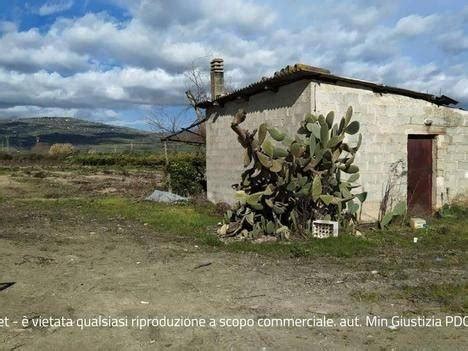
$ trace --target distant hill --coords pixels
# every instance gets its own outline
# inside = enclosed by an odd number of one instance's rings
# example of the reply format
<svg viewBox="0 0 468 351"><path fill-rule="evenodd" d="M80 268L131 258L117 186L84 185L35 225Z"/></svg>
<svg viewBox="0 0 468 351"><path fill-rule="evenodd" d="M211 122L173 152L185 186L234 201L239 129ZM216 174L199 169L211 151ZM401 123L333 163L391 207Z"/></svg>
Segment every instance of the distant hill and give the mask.
<svg viewBox="0 0 468 351"><path fill-rule="evenodd" d="M131 128L115 126L73 118L63 117L39 117L37 118L0 119L0 146L5 147L8 141L10 148L25 149L29 149L35 145L38 137L41 143L53 144L54 143L70 143L79 148L93 148L100 149L121 146L129 147L132 145L137 148L154 148L156 144L160 144L159 138L158 134L146 132Z"/></svg>

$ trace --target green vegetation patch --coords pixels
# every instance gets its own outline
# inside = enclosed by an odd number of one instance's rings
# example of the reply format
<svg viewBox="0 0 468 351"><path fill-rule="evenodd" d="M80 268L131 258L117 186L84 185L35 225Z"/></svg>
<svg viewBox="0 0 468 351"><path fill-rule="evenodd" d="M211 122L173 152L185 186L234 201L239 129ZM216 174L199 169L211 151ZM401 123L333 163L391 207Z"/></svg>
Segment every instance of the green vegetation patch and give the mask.
<svg viewBox="0 0 468 351"><path fill-rule="evenodd" d="M425 304L435 305L445 312L464 313L468 312L468 283L463 283L421 284L414 286L404 285L394 290L385 292L371 291L362 291L358 290L351 293L351 297L357 301L364 302L377 303L381 301L388 301L392 299L402 299L418 306ZM423 314L428 308L424 308L419 311Z"/></svg>
<svg viewBox="0 0 468 351"><path fill-rule="evenodd" d="M107 197L90 201L87 210L97 213L115 217L120 216L128 219L146 223L158 232L175 234L180 235L192 235L196 236L208 232L208 227L216 225L219 219L211 214L209 209L205 207L196 208L190 204L167 204L148 202L139 202L120 197Z"/></svg>
<svg viewBox="0 0 468 351"><path fill-rule="evenodd" d="M25 205L39 209L49 209L56 208L61 211L69 209L77 209L87 214L138 221L140 223L146 223L160 235L171 235L184 236L198 243L232 252L251 252L271 256L308 257L318 256L347 257L371 255L376 249L375 244L368 240L347 235L336 238L302 240L304 241L285 241L257 243L238 241L225 244L219 240L215 234L215 228L221 217L215 213L214 205L206 204L169 204L135 201L120 197L106 197L97 199L81 198L59 199L52 200L35 198L21 201Z"/></svg>
<svg viewBox="0 0 468 351"><path fill-rule="evenodd" d="M202 203L167 204L137 201L121 197L92 198L59 199L52 201L40 201L36 199L25 200L31 205L35 204L49 208L57 205L62 211L68 207L77 208L90 215L106 216L136 221L140 223L146 223L160 235L171 235L184 236L198 243L220 248L232 252L250 252L268 256L311 257L336 257L341 258L364 257L372 258L384 254L393 269L400 269L408 264L408 258L416 268L419 264L436 264L435 258L441 259L439 264L460 264L465 260L468 243L468 233L462 219L450 224L446 219L435 219L428 230L414 231L405 227L396 227L383 231L370 231L359 237L345 234L335 238L269 242L258 243L243 241L224 243L219 240L215 234L216 224L222 219L216 214L214 205ZM421 239L416 244L412 241L415 235Z"/></svg>
<svg viewBox="0 0 468 351"><path fill-rule="evenodd" d="M386 299L386 295L379 292L373 291L355 291L351 293L351 297L355 300L362 302L366 302L375 303L380 301Z"/></svg>
<svg viewBox="0 0 468 351"><path fill-rule="evenodd" d="M102 144L128 144L132 143L136 146L143 145L154 149L155 144L160 145L159 138L156 134L130 128L110 125L89 121L66 117L67 118L53 117L37 117L35 118L5 119L0 120L0 145L5 149L11 148L28 149L35 146L38 139L42 143L50 144L59 143L71 143L74 145L98 146Z"/></svg>
<svg viewBox="0 0 468 351"><path fill-rule="evenodd" d="M178 204L165 204L135 200L123 197L95 195L90 196L83 193L75 186L60 183L44 177L48 172L48 168L22 168L18 175L28 171L29 177L13 176L16 186L13 190L5 186L0 193L1 201L20 203L32 209L37 208L52 211L68 211L77 210L91 216L105 216L125 219L147 224L159 235L169 235L183 237L198 243L232 252L249 252L278 257L336 257L341 258L360 257L363 262L367 260L370 264L378 259L381 273L393 274L408 267L423 268L434 266L461 266L465 264L468 254L468 213L466 209L453 206L444 210L443 215L429 220L427 229L413 230L406 226L391 226L385 230L363 230L362 238L344 234L337 238L297 240L258 243L239 241L227 243L221 242L215 234L216 224L222 220L220 215L216 213L215 206L205 202ZM4 174L13 173L14 169L0 168ZM414 237L419 239L414 244Z"/></svg>
<svg viewBox="0 0 468 351"><path fill-rule="evenodd" d="M160 152L156 153L143 152L133 153L88 153L80 152L68 157L66 161L70 164L76 164L86 166L111 166L116 165L123 166L152 167L165 166L166 160L164 153ZM172 152L168 154L169 163L196 160L204 163L204 152Z"/></svg>
<svg viewBox="0 0 468 351"><path fill-rule="evenodd" d="M365 256L374 253L376 248L375 244L368 240L361 238L354 237L350 235L344 235L337 238L316 239L312 239L300 241L282 241L274 242L256 243L245 241L238 241L226 244L226 249L233 252L254 252L259 254L276 255L283 255L295 257L308 257L319 256L342 257Z"/></svg>
<svg viewBox="0 0 468 351"><path fill-rule="evenodd" d="M225 244L219 240L214 233L216 225L220 220L219 216L214 213L214 206L207 204L203 205L190 203L184 204L168 204L134 201L119 197L108 197L89 201L82 210L112 217L120 217L131 220L135 220L141 223L146 223L160 234L170 234L190 237L199 243L214 247L219 247L231 252L252 252L264 255L303 257L317 256L348 257L370 255L375 251L375 244L368 240L347 235L336 238L306 240L302 241L288 241L257 243L238 241Z"/></svg>
<svg viewBox="0 0 468 351"><path fill-rule="evenodd" d="M444 310L449 312L464 313L468 312L468 282L456 284L455 283L437 284L423 284L415 286L403 286L397 295L397 297L406 299L416 303L421 302L436 304L440 306Z"/></svg>

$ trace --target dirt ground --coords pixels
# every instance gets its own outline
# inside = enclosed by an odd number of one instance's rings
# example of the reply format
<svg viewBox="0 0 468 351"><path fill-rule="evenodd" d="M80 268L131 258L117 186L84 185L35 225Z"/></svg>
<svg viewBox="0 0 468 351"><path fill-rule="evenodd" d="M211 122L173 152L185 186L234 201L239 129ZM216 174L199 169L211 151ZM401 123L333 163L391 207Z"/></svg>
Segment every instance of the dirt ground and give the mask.
<svg viewBox="0 0 468 351"><path fill-rule="evenodd" d="M105 188L122 189L128 194L134 186L140 196L154 187L157 175L106 175L101 172L78 174L74 171L59 173L50 170L39 176L19 170L7 172L0 173L0 282L17 282L12 286L0 292L0 319L6 316L20 323L6 327L0 327L0 349L5 350L322 350L463 350L468 344L467 328L446 327L435 328L341 327L247 327L243 329L225 327L183 328L149 327L141 329L129 327L91 327L81 330L77 327L55 327L41 328L30 324L40 317L64 317L72 319L106 316L137 318L156 317L251 318L256 321L262 318L342 318L359 316L364 324L365 316L444 316L450 313L431 303L393 297L386 299L372 298L405 282L466 282L466 266L426 265L422 268L403 264L404 269L388 272L379 265L385 259L377 257L340 259L329 257L308 258L272 257L249 253L234 253L197 245L185 237L157 232L148 225L118 217L107 217L78 209L48 207L47 201L56 197L102 196ZM33 205L31 198L43 199L44 206ZM31 323L23 328L21 322L25 316ZM132 182L140 177L137 187Z"/></svg>

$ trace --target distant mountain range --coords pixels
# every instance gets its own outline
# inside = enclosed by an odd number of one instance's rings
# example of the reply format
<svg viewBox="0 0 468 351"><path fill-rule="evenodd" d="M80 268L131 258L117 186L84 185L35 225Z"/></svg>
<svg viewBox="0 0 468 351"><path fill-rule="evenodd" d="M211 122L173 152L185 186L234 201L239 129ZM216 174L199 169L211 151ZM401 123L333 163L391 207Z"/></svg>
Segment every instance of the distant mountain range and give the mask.
<svg viewBox="0 0 468 351"><path fill-rule="evenodd" d="M21 149L29 149L34 146L37 142L50 144L57 143L70 143L79 148L99 146L106 146L131 145L137 147L145 145L150 148L156 144L160 144L160 138L158 134L143 131L131 128L115 126L73 118L63 117L40 117L36 118L0 119L0 146Z"/></svg>

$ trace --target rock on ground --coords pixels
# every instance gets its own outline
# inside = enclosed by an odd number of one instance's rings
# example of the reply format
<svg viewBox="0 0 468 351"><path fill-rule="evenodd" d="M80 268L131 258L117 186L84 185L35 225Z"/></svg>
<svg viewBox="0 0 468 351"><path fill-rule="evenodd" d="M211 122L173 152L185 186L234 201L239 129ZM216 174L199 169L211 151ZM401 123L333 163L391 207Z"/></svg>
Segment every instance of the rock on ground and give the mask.
<svg viewBox="0 0 468 351"><path fill-rule="evenodd" d="M180 196L179 195L168 192L163 191L155 190L152 194L147 197L146 196L146 200L158 202L170 203L179 202L184 202L188 200L188 198Z"/></svg>

